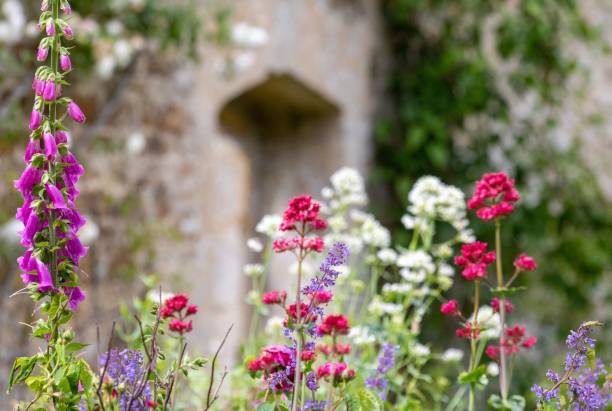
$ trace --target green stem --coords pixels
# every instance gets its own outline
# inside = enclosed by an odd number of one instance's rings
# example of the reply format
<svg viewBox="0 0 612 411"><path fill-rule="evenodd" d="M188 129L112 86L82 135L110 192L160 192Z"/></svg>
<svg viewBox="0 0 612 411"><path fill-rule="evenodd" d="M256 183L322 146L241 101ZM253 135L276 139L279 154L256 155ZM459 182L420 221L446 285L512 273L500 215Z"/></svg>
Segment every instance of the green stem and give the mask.
<svg viewBox="0 0 612 411"><path fill-rule="evenodd" d="M500 304L500 322L501 328L499 340L500 348L500 377L499 375L500 392L503 402L508 398L507 364L505 351L503 348L503 338L505 327L505 298L501 295L499 306ZM504 287L504 281L502 267L501 229L501 222L498 218L495 223L495 235L496 257L496 264L497 286L500 288Z"/></svg>
<svg viewBox="0 0 612 411"><path fill-rule="evenodd" d="M301 246L300 248L298 258L297 280L296 293L296 328L298 331L298 337L296 343L296 356L295 360L296 364L293 384L294 382L291 411L297 411L299 400L300 391L299 390L300 386L301 368L302 363L301 359L303 340L304 338L301 321L301 286L303 263L305 256L305 252ZM300 243L302 245L306 230L305 223L302 223L301 231L299 233L302 241Z"/></svg>

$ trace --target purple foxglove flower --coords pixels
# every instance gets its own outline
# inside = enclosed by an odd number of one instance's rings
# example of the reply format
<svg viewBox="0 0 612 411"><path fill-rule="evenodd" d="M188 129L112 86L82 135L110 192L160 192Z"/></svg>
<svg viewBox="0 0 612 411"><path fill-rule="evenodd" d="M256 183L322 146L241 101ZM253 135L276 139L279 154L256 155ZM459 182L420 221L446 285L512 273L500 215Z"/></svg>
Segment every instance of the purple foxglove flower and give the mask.
<svg viewBox="0 0 612 411"><path fill-rule="evenodd" d="M21 244L25 247L29 247L33 245L34 241L34 236L43 228L43 224L39 220L35 213L31 213L27 221L26 222L25 227L21 235L22 235Z"/></svg>
<svg viewBox="0 0 612 411"><path fill-rule="evenodd" d="M59 213L62 219L68 220L69 228L71 233L76 233L81 227L85 225L86 219L71 205L71 207L64 209L59 210Z"/></svg>
<svg viewBox="0 0 612 411"><path fill-rule="evenodd" d="M22 193L23 196L26 197L30 196L33 186L37 184L41 181L42 172L30 165L28 165L18 180L15 181L15 188Z"/></svg>
<svg viewBox="0 0 612 411"><path fill-rule="evenodd" d="M47 36L54 36L56 32L55 27L55 23L53 19L49 19L51 20L48 20L45 26L46 26L46 32Z"/></svg>
<svg viewBox="0 0 612 411"><path fill-rule="evenodd" d="M56 143L55 139L51 133L47 132L43 133L43 139L45 152L45 156L50 160L55 158L58 152Z"/></svg>
<svg viewBox="0 0 612 411"><path fill-rule="evenodd" d="M64 13L64 14L69 15L73 12L72 11L70 4L68 2L64 2L61 4L61 8Z"/></svg>
<svg viewBox="0 0 612 411"><path fill-rule="evenodd" d="M55 133L56 144L69 144L70 137L67 131L60 130Z"/></svg>
<svg viewBox="0 0 612 411"><path fill-rule="evenodd" d="M48 268L44 263L37 259L36 263L38 274L38 291L43 293L50 291L55 290L52 277L50 272Z"/></svg>
<svg viewBox="0 0 612 411"><path fill-rule="evenodd" d="M17 260L20 269L26 273L32 271L36 270L36 262L34 258L32 258L32 251L33 250L29 249L25 251L24 255L19 257Z"/></svg>
<svg viewBox="0 0 612 411"><path fill-rule="evenodd" d="M37 61L42 62L46 60L48 56L49 52L49 49L46 47L39 47L37 51L37 55L36 57Z"/></svg>
<svg viewBox="0 0 612 411"><path fill-rule="evenodd" d="M75 103L75 102L71 101L68 105L68 113L69 115L74 121L78 123L82 123L84 122L86 118L79 106Z"/></svg>
<svg viewBox="0 0 612 411"><path fill-rule="evenodd" d="M44 88L43 94L43 98L47 101L51 101L55 100L56 96L56 93L57 89L54 81L47 81Z"/></svg>
<svg viewBox="0 0 612 411"><path fill-rule="evenodd" d="M39 140L34 140L30 139L26 147L26 149L24 155L24 161L26 164L30 162L34 154L39 153L41 150Z"/></svg>
<svg viewBox="0 0 612 411"><path fill-rule="evenodd" d="M25 225L28 219L32 213L31 203L33 199L29 196L25 198L24 203L21 207L17 209L16 215L16 219L20 221Z"/></svg>
<svg viewBox="0 0 612 411"><path fill-rule="evenodd" d="M85 294L80 287L65 287L63 291L66 296L68 296L70 309L74 311L77 307L79 303L85 299Z"/></svg>
<svg viewBox="0 0 612 411"><path fill-rule="evenodd" d="M78 265L80 259L86 256L88 251L88 247L83 246L80 240L76 235L67 241L65 250L67 255L69 256L74 263Z"/></svg>
<svg viewBox="0 0 612 411"><path fill-rule="evenodd" d="M60 57L60 66L63 71L68 71L72 69L72 65L70 57L66 54L62 54Z"/></svg>
<svg viewBox="0 0 612 411"><path fill-rule="evenodd" d="M55 186L51 184L47 183L45 187L46 187L46 191L52 204L55 209L63 209L67 208L62 192Z"/></svg>
<svg viewBox="0 0 612 411"><path fill-rule="evenodd" d="M34 109L31 113L29 125L30 130L34 131L35 130L41 125L43 118L42 113Z"/></svg>
<svg viewBox="0 0 612 411"><path fill-rule="evenodd" d="M72 40L73 38L73 31L71 27L70 26L66 24L62 29L64 35L68 40Z"/></svg>
<svg viewBox="0 0 612 411"><path fill-rule="evenodd" d="M32 84L32 87L35 92L37 96L42 96L46 82L42 80L35 77Z"/></svg>

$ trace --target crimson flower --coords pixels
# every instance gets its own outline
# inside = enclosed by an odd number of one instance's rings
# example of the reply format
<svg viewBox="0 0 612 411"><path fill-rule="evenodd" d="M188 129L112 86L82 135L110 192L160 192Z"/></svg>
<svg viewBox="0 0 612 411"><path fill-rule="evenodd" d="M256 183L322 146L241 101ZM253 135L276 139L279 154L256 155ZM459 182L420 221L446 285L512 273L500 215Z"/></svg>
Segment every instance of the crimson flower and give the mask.
<svg viewBox="0 0 612 411"><path fill-rule="evenodd" d="M501 302L497 297L494 297L491 301L491 306L494 312L498 313L500 312ZM511 313L513 311L514 307L512 303L508 300L505 300L504 303L505 312L507 313Z"/></svg>
<svg viewBox="0 0 612 411"><path fill-rule="evenodd" d="M457 315L460 313L459 308L458 302L457 301L453 299L443 304L442 305L440 309L441 313L445 315Z"/></svg>
<svg viewBox="0 0 612 411"><path fill-rule="evenodd" d="M534 259L530 256L526 254L522 254L514 260L513 264L517 270L524 271L535 271L537 268L537 264Z"/></svg>
<svg viewBox="0 0 612 411"><path fill-rule="evenodd" d="M463 245L461 251L461 255L455 257L455 263L457 266L464 267L462 274L463 277L468 280L473 280L479 278L485 278L487 275L487 266L493 263L496 258L496 253L493 251L487 251L488 243L477 241L472 243Z"/></svg>
<svg viewBox="0 0 612 411"><path fill-rule="evenodd" d="M344 335L348 334L349 330L349 324L348 320L344 315L340 314L329 314L318 327L319 335Z"/></svg>
<svg viewBox="0 0 612 411"><path fill-rule="evenodd" d="M281 291L275 291L267 292L263 294L262 299L263 304L269 305L273 305L277 304L282 305L284 304L287 297L287 292L283 290Z"/></svg>
<svg viewBox="0 0 612 411"><path fill-rule="evenodd" d="M505 173L489 173L484 175L476 184L476 188L472 197L468 200L467 205L469 209L477 210L476 213L479 218L485 221L490 221L502 216L510 214L514 209L514 203L520 199L520 195L514 187L514 180L509 178Z"/></svg>

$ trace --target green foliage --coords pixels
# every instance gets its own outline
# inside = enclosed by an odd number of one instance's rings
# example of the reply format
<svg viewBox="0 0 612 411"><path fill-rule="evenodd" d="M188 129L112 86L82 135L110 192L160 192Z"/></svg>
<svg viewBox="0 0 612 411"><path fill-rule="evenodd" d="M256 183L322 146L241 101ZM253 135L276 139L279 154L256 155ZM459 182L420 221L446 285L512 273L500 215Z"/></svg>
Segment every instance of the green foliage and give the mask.
<svg viewBox="0 0 612 411"><path fill-rule="evenodd" d="M554 321L560 330L567 329L590 309L592 290L612 266L612 250L609 239L612 234L612 213L598 189L597 183L582 159L577 145L559 148L551 134L560 121L543 108L521 120L519 127L507 94L498 83L501 77L486 48L487 25L493 17L500 19L494 34L494 50L502 60L515 62L507 78L510 91L518 96L533 93L542 107L557 108L568 95L567 79L579 71L579 67L565 47L569 39L595 44L596 31L581 17L577 1L519 0L515 9L482 0L387 0L382 3L392 60L392 72L388 92L393 105L391 112L379 120L375 135L377 164L372 180L387 187L390 205L385 203L385 223L397 227L393 235L406 245L409 239L397 224L408 192L417 177L424 174L438 175L447 183L464 187L483 173L501 167L490 153L502 146L506 160L505 165L515 177L522 194L535 193L536 198L520 209L506 225L504 255L527 251L541 262L537 276L530 281L551 297L546 310L539 313L541 321ZM575 307L561 318L556 315L569 300ZM512 129L510 144L498 131ZM483 234L483 226L476 226L476 234ZM540 184L531 188L535 179Z"/></svg>

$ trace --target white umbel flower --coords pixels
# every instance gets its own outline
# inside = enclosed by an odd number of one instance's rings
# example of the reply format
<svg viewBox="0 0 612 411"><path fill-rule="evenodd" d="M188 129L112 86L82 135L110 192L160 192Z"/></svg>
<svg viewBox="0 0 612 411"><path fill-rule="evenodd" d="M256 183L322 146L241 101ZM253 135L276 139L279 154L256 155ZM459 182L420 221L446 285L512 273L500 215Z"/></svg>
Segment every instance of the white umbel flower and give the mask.
<svg viewBox="0 0 612 411"><path fill-rule="evenodd" d="M282 216L275 214L270 214L263 217L255 227L256 232L260 233L272 238L279 236L279 227L282 220Z"/></svg>

